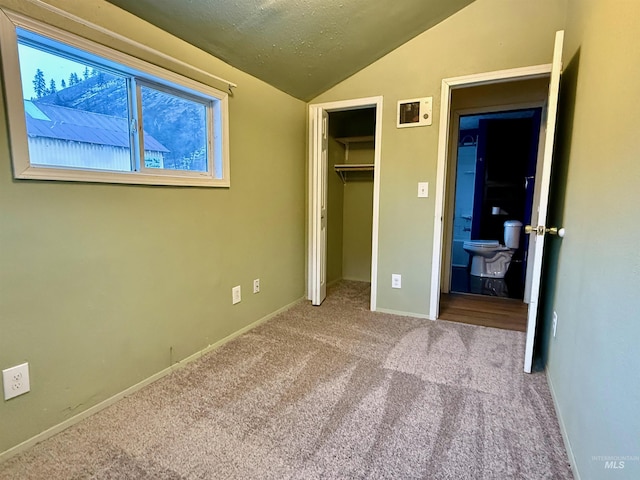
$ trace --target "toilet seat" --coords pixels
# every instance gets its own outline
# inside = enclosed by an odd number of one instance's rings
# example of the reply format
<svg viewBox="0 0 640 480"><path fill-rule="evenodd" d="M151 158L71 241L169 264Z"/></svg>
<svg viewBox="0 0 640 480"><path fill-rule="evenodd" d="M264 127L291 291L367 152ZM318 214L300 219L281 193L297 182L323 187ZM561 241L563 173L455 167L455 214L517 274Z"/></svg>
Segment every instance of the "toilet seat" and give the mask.
<svg viewBox="0 0 640 480"><path fill-rule="evenodd" d="M464 245L480 248L495 248L500 246L500 245L499 241L495 240L470 240L464 242Z"/></svg>
<svg viewBox="0 0 640 480"><path fill-rule="evenodd" d="M500 244L498 240L470 240L463 243L463 247L478 249L488 250L493 251L504 251L511 250L505 246Z"/></svg>

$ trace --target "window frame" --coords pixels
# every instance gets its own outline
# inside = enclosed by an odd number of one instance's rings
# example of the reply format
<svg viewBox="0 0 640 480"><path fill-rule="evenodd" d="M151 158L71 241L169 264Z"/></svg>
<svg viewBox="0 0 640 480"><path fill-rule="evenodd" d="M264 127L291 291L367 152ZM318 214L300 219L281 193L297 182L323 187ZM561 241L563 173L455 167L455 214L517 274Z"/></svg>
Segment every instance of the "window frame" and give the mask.
<svg viewBox="0 0 640 480"><path fill-rule="evenodd" d="M19 179L158 185L218 187L230 187L229 148L228 93L219 90L174 72L23 15L0 8L0 50L9 136L14 178ZM30 163L18 50L18 28L83 51L90 55L94 55L117 65L116 71L131 77L133 96L138 98L140 85L160 88L172 95L178 95L190 100L196 99L200 104L207 104L207 172L148 168L144 167L143 138L143 121L138 121L138 132L131 144L131 150L136 160L132 166L132 171L118 171L35 165ZM141 100L137 99L132 108L141 109ZM133 118L138 118L139 110Z"/></svg>

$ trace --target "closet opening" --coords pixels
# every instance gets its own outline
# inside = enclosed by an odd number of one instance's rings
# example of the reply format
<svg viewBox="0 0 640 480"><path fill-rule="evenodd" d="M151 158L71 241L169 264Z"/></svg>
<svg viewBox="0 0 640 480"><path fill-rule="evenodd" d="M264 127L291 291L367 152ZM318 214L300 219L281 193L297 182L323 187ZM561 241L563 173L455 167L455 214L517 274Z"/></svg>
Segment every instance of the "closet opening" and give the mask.
<svg viewBox="0 0 640 480"><path fill-rule="evenodd" d="M327 285L343 281L360 282L362 287L367 289L370 309L376 312L378 245L378 229L383 97L370 97L309 105L308 223L307 228L308 249L307 260L307 297L313 305L320 306L327 297Z"/></svg>
<svg viewBox="0 0 640 480"><path fill-rule="evenodd" d="M376 107L368 107L357 109L328 111L327 207L327 278L328 294L331 295L331 286L344 281L370 284L372 273L372 250L375 148Z"/></svg>

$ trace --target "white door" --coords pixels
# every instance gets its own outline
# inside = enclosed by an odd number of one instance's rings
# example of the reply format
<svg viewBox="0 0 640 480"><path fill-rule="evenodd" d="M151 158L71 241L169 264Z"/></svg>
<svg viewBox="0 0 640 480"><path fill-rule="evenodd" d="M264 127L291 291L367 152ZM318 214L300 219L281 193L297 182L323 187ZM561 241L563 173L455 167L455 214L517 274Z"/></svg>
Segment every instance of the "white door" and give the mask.
<svg viewBox="0 0 640 480"><path fill-rule="evenodd" d="M531 290L527 326L524 366L524 371L530 374L532 367L537 319L542 267L543 254L545 243L545 233L555 233L545 226L547 218L551 168L552 164L561 70L562 70L562 55L564 31L558 31L556 35L550 81L546 123L545 127L546 133L543 154L539 187L540 191L538 204L534 206L533 219L535 219L537 209L537 226L530 227L532 236L535 240L531 281Z"/></svg>
<svg viewBox="0 0 640 480"><path fill-rule="evenodd" d="M312 188L312 248L311 299L313 305L321 305L326 297L326 277L327 227L327 190L328 186L327 179L328 157L328 113L323 108L317 108L313 116L313 152L320 152L320 155L314 154L312 167L313 171Z"/></svg>

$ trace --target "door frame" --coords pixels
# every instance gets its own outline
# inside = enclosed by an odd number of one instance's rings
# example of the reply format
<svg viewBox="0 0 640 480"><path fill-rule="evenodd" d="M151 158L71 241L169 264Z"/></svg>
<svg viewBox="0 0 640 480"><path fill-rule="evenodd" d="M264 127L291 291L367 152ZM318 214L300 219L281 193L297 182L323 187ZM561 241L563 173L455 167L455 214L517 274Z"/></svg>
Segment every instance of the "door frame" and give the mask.
<svg viewBox="0 0 640 480"><path fill-rule="evenodd" d="M434 233L429 318L433 320L438 319L443 263L444 225L446 189L446 175L449 157L449 153L452 91L456 89L547 77L551 75L552 64L538 65L448 78L442 79L438 150L436 179L434 225Z"/></svg>
<svg viewBox="0 0 640 480"><path fill-rule="evenodd" d="M318 254L319 245L313 235L314 213L313 205L318 199L314 199L314 192L319 192L320 188L314 188L314 180L321 181L313 173L321 160L321 152L313 142L315 125L314 119L318 117L319 111L332 112L376 107L376 118L374 148L374 175L372 221L372 245L370 311L376 311L377 286L378 254L379 213L380 178L381 170L382 122L383 96L376 96L363 98L313 104L308 104L308 135L307 190L308 194L307 235L307 299L312 300L313 289L317 286L314 279L318 274L314 260Z"/></svg>

